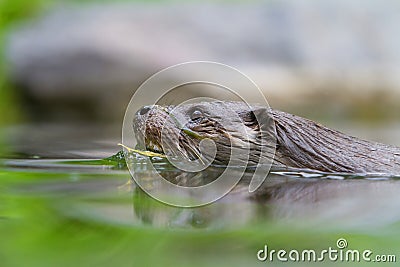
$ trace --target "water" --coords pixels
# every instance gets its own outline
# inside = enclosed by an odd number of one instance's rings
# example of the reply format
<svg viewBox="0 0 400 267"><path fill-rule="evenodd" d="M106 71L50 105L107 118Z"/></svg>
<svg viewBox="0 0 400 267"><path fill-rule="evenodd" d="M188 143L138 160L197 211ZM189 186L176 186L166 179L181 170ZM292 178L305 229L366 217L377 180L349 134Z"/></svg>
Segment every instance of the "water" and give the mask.
<svg viewBox="0 0 400 267"><path fill-rule="evenodd" d="M132 182L131 176L124 165L112 160L101 160L104 154L109 156L118 151L117 140L94 139L91 131L82 136L68 137L69 132L64 128L52 137L38 138L36 144L29 144L33 137L19 139L13 149L24 158L2 159L0 170L0 231L2 238L0 249L1 266L89 266L141 266L145 265L184 266L244 266L257 265L256 252L266 244L271 248L300 249L312 248L321 249L333 246L339 237L345 237L352 249L370 249L377 253L398 253L400 246L400 177L379 175L329 174L307 170L292 170L273 169L262 187L252 195L248 191L248 182L245 178L230 194L213 204L198 208L186 209L167 206L152 199ZM173 179L183 175L159 158L154 164L159 172ZM146 174L146 167L141 164L136 173ZM41 135L50 128L44 128L36 134Z"/></svg>

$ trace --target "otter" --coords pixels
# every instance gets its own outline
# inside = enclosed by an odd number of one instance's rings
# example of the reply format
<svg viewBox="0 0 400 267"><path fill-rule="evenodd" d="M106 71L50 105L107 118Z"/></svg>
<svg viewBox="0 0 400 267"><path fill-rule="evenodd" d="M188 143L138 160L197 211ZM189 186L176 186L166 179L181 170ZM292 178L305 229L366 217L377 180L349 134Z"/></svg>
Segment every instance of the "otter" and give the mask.
<svg viewBox="0 0 400 267"><path fill-rule="evenodd" d="M258 164L261 148L272 145L275 153L268 150L264 155L271 158L273 166L292 168L298 168L333 173L380 173L394 175L400 174L400 147L363 140L326 127L313 121L281 111L258 105L250 105L240 102L212 101L171 106L162 106L156 105L143 107L135 114L133 126L137 139L140 148L159 153L165 153L162 143L162 131L166 131L167 135L173 135L178 136L168 144L175 147L184 158L191 160L199 159L201 153L200 146L201 141L208 138L214 141L217 149L213 162L217 164L225 164L229 161L230 153L230 147L246 144L250 151L248 162ZM265 131L272 142L270 144L260 141L260 134L264 125L268 125ZM222 117L226 123L223 125L219 122ZM178 120L187 122L183 125L178 124ZM247 135L242 131L241 127L245 128ZM273 130L269 125L274 125Z"/></svg>

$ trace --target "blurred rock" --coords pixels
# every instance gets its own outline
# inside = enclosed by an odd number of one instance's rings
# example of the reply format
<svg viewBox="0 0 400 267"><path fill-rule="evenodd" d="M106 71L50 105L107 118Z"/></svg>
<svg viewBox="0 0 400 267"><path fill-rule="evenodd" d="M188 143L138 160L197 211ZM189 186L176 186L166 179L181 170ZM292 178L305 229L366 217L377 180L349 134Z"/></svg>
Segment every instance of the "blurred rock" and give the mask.
<svg viewBox="0 0 400 267"><path fill-rule="evenodd" d="M329 99L328 95L357 95L376 90L398 91L400 83L400 37L398 33L400 2L396 1L301 1L274 1L243 3L198 3L165 5L161 4L111 4L57 7L35 22L29 22L17 28L10 34L6 51L13 81L22 88L35 107L43 113L66 117L122 119L124 110L135 89L149 76L170 65L193 60L210 60L232 65L253 78L273 104L288 106L310 101L310 96L321 95L320 100Z"/></svg>

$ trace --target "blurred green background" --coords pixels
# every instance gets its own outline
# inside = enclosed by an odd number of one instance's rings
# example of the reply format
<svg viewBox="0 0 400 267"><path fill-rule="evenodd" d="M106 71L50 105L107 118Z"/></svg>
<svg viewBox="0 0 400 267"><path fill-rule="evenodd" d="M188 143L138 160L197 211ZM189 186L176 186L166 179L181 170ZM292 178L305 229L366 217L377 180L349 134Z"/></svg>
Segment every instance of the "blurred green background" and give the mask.
<svg viewBox="0 0 400 267"><path fill-rule="evenodd" d="M260 88L272 107L313 119L353 135L398 145L399 116L400 112L398 69L400 62L396 29L399 20L395 11L398 5L395 1L384 1L379 4L368 0L361 11L355 1L314 1L169 1L44 1L2 0L0 14L0 38L1 52L0 79L1 91L0 119L3 152L8 147L8 153L43 155L34 149L26 149L26 140L15 134L13 126L26 126L28 132L43 131L43 124L72 124L69 128L85 125L89 128L119 128L129 99L140 84L154 73L174 64L194 60L211 60L234 66L252 78ZM119 131L97 131L103 134L98 138L119 139ZM219 92L205 91L210 97L220 96Z"/></svg>
<svg viewBox="0 0 400 267"><path fill-rule="evenodd" d="M117 152L124 110L135 88L153 73L173 64L191 60L211 60L233 65L254 79L264 92L271 106L311 118L358 136L400 145L398 78L399 49L397 9L397 1L366 2L348 1L189 1L96 1L0 0L0 234L0 266L254 266L263 264L280 266L285 263L256 262L256 252L266 244L275 249L324 249L334 245L338 238L345 237L353 249L371 249L376 253L397 254L400 248L397 200L382 202L353 202L347 206L318 209L319 203L305 203L301 208L316 210L298 219L269 203L241 202L221 203L198 210L182 210L164 206L150 199L138 190L122 186L131 178L126 170L116 169L113 162L98 160ZM325 217L331 210L343 216L335 220ZM361 224L359 213L372 215ZM329 266L341 266L346 264L324 262ZM289 197L289 206L299 201ZM364 201L373 190L364 192ZM396 264L387 263L374 265L387 266ZM74 164L62 160L75 159ZM232 211L227 218L223 211ZM244 209L232 210L245 204ZM298 262L297 266L310 266ZM250 217L246 211L255 212ZM88 158L94 161L79 161Z"/></svg>

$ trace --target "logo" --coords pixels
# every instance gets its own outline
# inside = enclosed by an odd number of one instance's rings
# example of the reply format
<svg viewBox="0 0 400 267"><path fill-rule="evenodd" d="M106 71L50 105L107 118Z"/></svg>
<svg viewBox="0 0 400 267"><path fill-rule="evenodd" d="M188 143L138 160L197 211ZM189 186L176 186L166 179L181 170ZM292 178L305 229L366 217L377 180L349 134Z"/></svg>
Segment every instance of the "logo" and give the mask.
<svg viewBox="0 0 400 267"><path fill-rule="evenodd" d="M264 262L271 262L275 261L286 262L362 262L373 262L371 263L380 262L396 262L397 259L395 254L376 254L370 249L361 250L355 249L348 249L348 241L344 238L339 238L336 242L336 247L332 247L330 246L322 250L308 249L301 250L293 249L288 250L286 249L270 249L266 243L257 253L257 260Z"/></svg>
<svg viewBox="0 0 400 267"><path fill-rule="evenodd" d="M170 205L182 207L197 207L211 203L219 199L231 191L238 183L248 169L248 162L254 151L250 137L257 138L258 145L257 154L258 162L251 170L251 177L248 191L253 192L261 185L266 178L273 160L276 145L274 120L268 118L269 105L263 94L254 82L244 74L232 67L223 64L212 62L189 62L169 67L155 74L148 79L136 90L127 107L123 123L122 134L122 140L126 162L131 175L137 184L150 196L160 201ZM219 176L211 182L204 185L192 187L172 183L163 177L149 157L143 162L149 169L149 173L145 175L138 175L138 167L135 158L130 155L130 148L136 148L140 141L133 128L137 127L135 117L138 113L144 113L142 107L156 107L170 106L166 115L173 122L175 131L171 131L171 124L158 125L161 139L156 146L153 141L149 141L154 150L163 152L170 163L177 169L183 172L195 174L207 171L208 167L213 166L214 159L219 152L215 141L212 137L202 138L199 144L200 153L195 152L196 158L183 157L179 142L182 134L186 134L190 138L195 138L197 133L185 127L202 111L194 110L191 116L184 116L181 111L188 105L203 107L208 106L204 103L219 103L207 109L207 117L212 118L214 123L229 133L234 132L241 135L241 140L240 144L232 142L226 144L229 148L228 162ZM229 104L228 100L242 103L250 112L257 103L257 107L263 107L263 112L253 112L259 126L258 136L246 126L238 111ZM146 134L151 133L145 114L141 122L142 131ZM272 130L274 134L272 138L265 133ZM153 180L150 187L149 180Z"/></svg>

